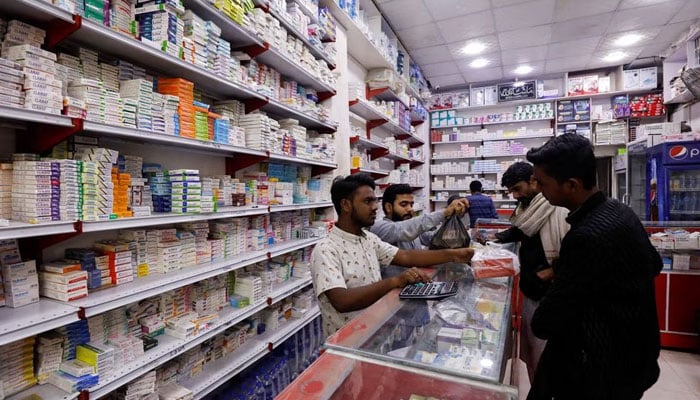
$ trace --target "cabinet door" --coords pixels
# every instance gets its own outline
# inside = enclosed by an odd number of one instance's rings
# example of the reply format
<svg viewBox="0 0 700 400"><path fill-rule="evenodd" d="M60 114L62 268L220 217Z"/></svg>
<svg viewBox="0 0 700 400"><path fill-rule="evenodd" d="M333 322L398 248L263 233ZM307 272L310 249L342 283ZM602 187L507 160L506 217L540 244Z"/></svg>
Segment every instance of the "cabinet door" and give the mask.
<svg viewBox="0 0 700 400"><path fill-rule="evenodd" d="M661 331L668 330L668 327L666 325L667 303L667 290L668 280L669 274L665 273L660 273L655 279L655 298L656 302L659 325Z"/></svg>
<svg viewBox="0 0 700 400"><path fill-rule="evenodd" d="M700 310L700 280L700 275L684 274L670 274L669 301L669 331L691 333L698 333L695 324L696 313Z"/></svg>

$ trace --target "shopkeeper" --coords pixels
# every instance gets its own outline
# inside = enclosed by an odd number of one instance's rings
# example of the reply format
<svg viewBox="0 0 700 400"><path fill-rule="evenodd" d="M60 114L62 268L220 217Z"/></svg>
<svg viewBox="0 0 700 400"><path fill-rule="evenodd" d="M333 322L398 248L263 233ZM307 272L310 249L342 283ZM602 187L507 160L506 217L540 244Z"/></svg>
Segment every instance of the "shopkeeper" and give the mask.
<svg viewBox="0 0 700 400"><path fill-rule="evenodd" d="M374 180L368 174L359 174L336 178L331 188L331 195L338 219L330 233L313 249L311 266L314 289L318 298L323 319L323 332L325 337L332 334L356 316L359 311L371 305L393 289L400 288L412 283L429 281L429 276L415 266L428 266L451 262L469 262L474 254L473 249L419 250L408 250L400 249L382 241L374 234L364 229L373 225L377 216L378 202L374 193L375 185ZM391 264L410 267L398 276L381 279L380 267Z"/></svg>

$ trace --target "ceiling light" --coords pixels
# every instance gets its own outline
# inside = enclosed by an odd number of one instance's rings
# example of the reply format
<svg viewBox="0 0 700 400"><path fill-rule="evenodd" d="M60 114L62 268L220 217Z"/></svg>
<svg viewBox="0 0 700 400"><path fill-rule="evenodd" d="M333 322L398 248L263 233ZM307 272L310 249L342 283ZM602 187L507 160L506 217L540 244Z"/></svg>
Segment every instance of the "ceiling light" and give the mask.
<svg viewBox="0 0 700 400"><path fill-rule="evenodd" d="M627 55L626 53L618 51L617 51L610 53L603 57L603 60L607 62L614 62L619 61L625 58Z"/></svg>
<svg viewBox="0 0 700 400"><path fill-rule="evenodd" d="M471 42L466 45L462 48L462 52L467 55L474 55L479 54L485 50L486 49L486 45L480 42Z"/></svg>
<svg viewBox="0 0 700 400"><path fill-rule="evenodd" d="M513 71L515 74L522 75L530 73L533 69L534 68L528 65L522 65L518 67Z"/></svg>
<svg viewBox="0 0 700 400"><path fill-rule="evenodd" d="M469 64L470 67L475 68L480 68L484 67L489 64L489 60L483 58L479 58L474 60Z"/></svg>
<svg viewBox="0 0 700 400"><path fill-rule="evenodd" d="M631 33L633 34L627 34L618 38L614 43L617 46L629 46L634 44L641 40L643 36L639 34Z"/></svg>

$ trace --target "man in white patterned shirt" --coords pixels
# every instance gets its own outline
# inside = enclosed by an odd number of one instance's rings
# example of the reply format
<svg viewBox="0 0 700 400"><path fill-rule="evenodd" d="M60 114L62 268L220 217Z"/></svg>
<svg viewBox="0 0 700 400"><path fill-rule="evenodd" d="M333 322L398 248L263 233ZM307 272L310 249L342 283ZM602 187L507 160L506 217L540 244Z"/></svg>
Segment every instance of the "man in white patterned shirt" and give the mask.
<svg viewBox="0 0 700 400"><path fill-rule="evenodd" d="M332 201L339 217L328 237L324 238L315 248L312 254L311 269L314 289L319 301L323 322L324 337L332 334L349 321L361 310L371 305L390 291L417 282L426 282L431 279L421 270L416 268L408 268L402 274L385 279L381 278L380 267L392 264L408 267L413 266L428 266L451 262L470 262L474 249L420 250L408 250L400 249L382 241L374 234L364 229L374 225L378 207L377 199L374 193L375 185L372 178L364 173L336 179L331 188Z"/></svg>

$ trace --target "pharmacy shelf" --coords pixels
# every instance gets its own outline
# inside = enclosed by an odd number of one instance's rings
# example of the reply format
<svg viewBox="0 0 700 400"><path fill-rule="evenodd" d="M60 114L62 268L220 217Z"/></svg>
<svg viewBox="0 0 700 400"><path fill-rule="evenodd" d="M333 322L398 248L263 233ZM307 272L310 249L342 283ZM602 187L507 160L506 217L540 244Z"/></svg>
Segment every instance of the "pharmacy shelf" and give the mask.
<svg viewBox="0 0 700 400"><path fill-rule="evenodd" d="M82 232L95 232L112 230L137 228L151 226L200 221L206 221L216 219L239 217L268 214L268 206L245 206L243 207L221 207L218 212L214 213L181 214L175 213L154 213L153 215L142 217L135 217L104 221L87 221L82 224Z"/></svg>
<svg viewBox="0 0 700 400"><path fill-rule="evenodd" d="M420 114L419 114L412 109L410 112L412 125L418 125L423 123L426 121L426 117Z"/></svg>
<svg viewBox="0 0 700 400"><path fill-rule="evenodd" d="M408 158L398 154L390 152L383 157L397 161L409 163L412 161Z"/></svg>
<svg viewBox="0 0 700 400"><path fill-rule="evenodd" d="M469 175L473 175L477 173L472 172L441 172L435 173L431 172L430 175L433 176L454 176Z"/></svg>
<svg viewBox="0 0 700 400"><path fill-rule="evenodd" d="M494 125L517 124L534 122L541 121L553 121L555 118L538 118L540 119L517 120L501 121L489 122L477 123L461 124L457 124L446 126L431 126L431 129L447 129L463 127L476 127Z"/></svg>
<svg viewBox="0 0 700 400"><path fill-rule="evenodd" d="M78 311L80 310L75 306L66 304L41 297L40 302L18 308L0 307L0 339L0 345L6 344L44 332L79 320Z"/></svg>
<svg viewBox="0 0 700 400"><path fill-rule="evenodd" d="M373 140L358 135L357 136L350 137L350 143L356 143L360 146L369 149L380 149L388 151L388 147L382 144L372 141Z"/></svg>
<svg viewBox="0 0 700 400"><path fill-rule="evenodd" d="M484 139L472 139L468 140L450 141L434 141L429 144L436 145L459 144L474 143L482 143Z"/></svg>
<svg viewBox="0 0 700 400"><path fill-rule="evenodd" d="M304 1L300 0L294 0L294 2L304 14L310 18L310 24L318 24L318 13L314 13L309 7L308 8Z"/></svg>
<svg viewBox="0 0 700 400"><path fill-rule="evenodd" d="M384 57L380 51L369 39L356 23L348 14L345 10L341 9L336 0L321 0L320 5L328 8L337 21L346 29L348 54L352 57L366 69L385 68L395 70L395 65L391 61Z"/></svg>
<svg viewBox="0 0 700 400"><path fill-rule="evenodd" d="M62 127L74 127L71 118L65 116L45 113L5 106L0 106L0 119L25 122L37 123L47 125Z"/></svg>
<svg viewBox="0 0 700 400"><path fill-rule="evenodd" d="M293 319L282 323L276 330L268 332L248 340L232 354L206 365L201 373L191 379L181 381L180 384L192 391L195 399L202 399L211 392L222 385L260 359L307 325L320 315L319 307L315 306L298 319Z"/></svg>
<svg viewBox="0 0 700 400"><path fill-rule="evenodd" d="M540 139L544 138L549 139L547 138L551 138L555 135L551 134L548 134L550 135L536 135L526 136L528 135L522 136L505 136L494 138L484 138L483 141L486 142L493 141L516 140Z"/></svg>
<svg viewBox="0 0 700 400"><path fill-rule="evenodd" d="M274 205L270 206L270 212L294 211L296 210L311 209L329 207L333 206L332 202L328 201L323 202L307 203L302 204L282 205Z"/></svg>
<svg viewBox="0 0 700 400"><path fill-rule="evenodd" d="M305 44L313 56L317 59L321 59L326 62L330 69L335 69L336 65L332 59L323 49L323 48L312 43L307 34L298 30L296 26L287 18L288 14L270 6L269 11L272 16L279 20L281 25L286 28L288 32L292 34ZM304 9L308 10L306 7L300 6L300 9L304 10Z"/></svg>
<svg viewBox="0 0 700 400"><path fill-rule="evenodd" d="M224 260L185 267L179 270L165 274L155 273L146 277L138 278L129 283L93 292L87 297L68 303L72 306L79 307L84 310L86 316L89 317L132 303L222 274L230 272L268 259L271 253L275 256L284 254L316 244L321 239L308 239L294 240L276 245L264 250L249 252Z"/></svg>
<svg viewBox="0 0 700 400"><path fill-rule="evenodd" d="M257 38L255 33L240 25L231 19L225 14L211 5L211 2L204 0L183 0L182 2L186 9L190 9L202 19L211 21L221 29L221 37L230 42L233 48L248 46L256 46L263 47L262 41Z"/></svg>
<svg viewBox="0 0 700 400"><path fill-rule="evenodd" d="M294 80L303 86L312 88L320 92L329 92L335 94L335 89L333 86L321 81L308 70L307 67L301 65L292 59L290 55L279 49L269 46L268 50L255 57L256 61L263 63L277 70L281 75Z"/></svg>
<svg viewBox="0 0 700 400"><path fill-rule="evenodd" d="M469 191L469 188L442 188L444 189L431 188L432 193L433 192L452 191Z"/></svg>
<svg viewBox="0 0 700 400"><path fill-rule="evenodd" d="M283 162L293 163L303 165L307 165L323 167L334 169L337 169L337 164L320 161L307 159L298 157L279 154L272 154L272 152L269 156L270 161L274 161Z"/></svg>
<svg viewBox="0 0 700 400"><path fill-rule="evenodd" d="M158 71L169 76L180 77L193 82L196 86L204 91L209 95L222 98L255 99L264 100L264 96L244 86L213 74L207 70L168 54L153 46L112 30L88 19L83 19L80 29L71 34L69 38L109 54Z"/></svg>
<svg viewBox="0 0 700 400"><path fill-rule="evenodd" d="M41 385L36 385L28 389L6 398L8 400L48 399L55 400L72 400L77 398L79 394L78 392L74 393L68 393L50 384L45 384Z"/></svg>
<svg viewBox="0 0 700 400"><path fill-rule="evenodd" d="M2 15L19 17L37 22L49 22L56 19L66 22L73 23L73 14L53 5L45 0L18 0L14 1L4 0L0 2L0 12Z"/></svg>
<svg viewBox="0 0 700 400"><path fill-rule="evenodd" d="M382 111L366 100L357 98L349 101L349 108L351 112L363 118L368 121L379 120L388 121L388 117Z"/></svg>
<svg viewBox="0 0 700 400"><path fill-rule="evenodd" d="M36 224L32 224L15 221L10 221L8 226L4 226L0 227L0 240L13 239L70 233L75 232L75 224L71 221L59 221Z"/></svg>
<svg viewBox="0 0 700 400"><path fill-rule="evenodd" d="M493 154L495 155L488 154L490 155L474 156L463 156L437 157L433 157L432 160L437 161L445 160L466 159L486 159L490 158L509 157L523 157L527 154Z"/></svg>
<svg viewBox="0 0 700 400"><path fill-rule="evenodd" d="M148 351L141 357L116 369L112 376L100 380L99 384L88 390L90 399L98 399L141 376L146 373L220 333L241 321L266 308L268 304L265 300L254 305L239 309L228 306L219 312L219 317L210 328L200 332L190 339L181 339L166 335L158 336L158 346ZM290 287L299 287L299 279L292 279L271 292L269 297L274 297L281 293L288 292ZM311 278L301 279L308 286L311 282Z"/></svg>
<svg viewBox="0 0 700 400"><path fill-rule="evenodd" d="M83 132L87 134L92 134L100 136L117 138L154 143L167 144L188 149L194 148L204 150L208 152L215 152L227 154L248 154L263 157L267 156L267 152L242 147L188 138L184 137L161 134L155 132L136 129L92 122L88 121L83 121Z"/></svg>
<svg viewBox="0 0 700 400"><path fill-rule="evenodd" d="M235 46L253 46L267 50L256 56L256 60L274 68L283 75L296 81L305 86L311 87L319 91L325 91L335 93L334 88L330 85L324 83L307 71L306 68L300 65L279 49L274 48L258 39L255 34L242 27L228 17L217 9L203 0L187 0L183 2L186 7L192 9L197 14L204 19L210 19L218 25L222 30L222 37L230 42Z"/></svg>
<svg viewBox="0 0 700 400"><path fill-rule="evenodd" d="M371 175L373 179L379 179L385 177L389 175L389 172L387 171L374 170L366 168L357 168L355 169L351 169L351 174L365 173Z"/></svg>
<svg viewBox="0 0 700 400"><path fill-rule="evenodd" d="M652 93L658 93L659 91L655 88L646 88L644 89L624 90L618 91L614 91L602 93L589 94L585 95L569 96L565 96L556 98L557 101L566 100L593 99L609 98L614 96L627 95L634 95Z"/></svg>
<svg viewBox="0 0 700 400"><path fill-rule="evenodd" d="M311 130L317 130L323 132L334 132L337 130L337 126L319 120L313 116L301 110L299 110L283 103L270 98L267 103L261 107L261 110L265 111L270 114L282 118L292 118L298 120L301 125Z"/></svg>

